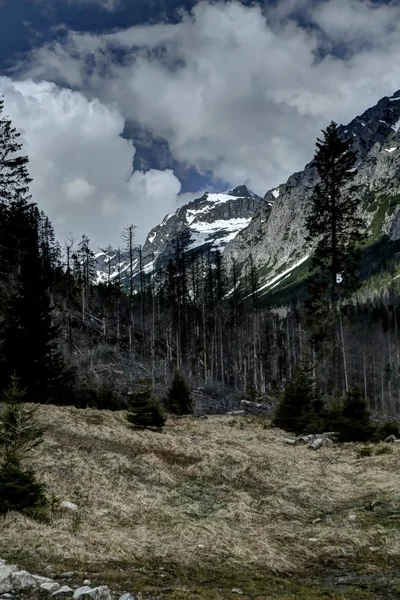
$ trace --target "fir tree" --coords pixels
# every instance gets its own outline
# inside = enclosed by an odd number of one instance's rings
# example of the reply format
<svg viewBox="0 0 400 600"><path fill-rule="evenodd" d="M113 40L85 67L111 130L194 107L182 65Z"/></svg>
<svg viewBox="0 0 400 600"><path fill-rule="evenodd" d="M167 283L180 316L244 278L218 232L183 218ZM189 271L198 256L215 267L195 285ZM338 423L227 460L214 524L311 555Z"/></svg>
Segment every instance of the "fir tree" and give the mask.
<svg viewBox="0 0 400 600"><path fill-rule="evenodd" d="M314 433L323 426L324 414L324 410L322 402L316 393L316 387L309 369L301 368L296 371L291 379L286 386L280 398L274 414L273 425L292 432L296 434Z"/></svg>
<svg viewBox="0 0 400 600"><path fill-rule="evenodd" d="M313 192L311 210L306 220L307 241L316 243L314 252L311 259L310 274L307 281L308 289L308 297L307 308L315 339L322 339L329 334L332 322L336 322L336 315L339 302L350 295L358 286L358 273L363 222L357 215L359 201L349 188L345 194L344 188L355 175L356 154L351 150L353 140L343 140L339 133L337 123L331 122L327 129L323 131L323 139L317 139L314 161L320 179Z"/></svg>
<svg viewBox="0 0 400 600"><path fill-rule="evenodd" d="M349 390L344 399L339 421L336 428L340 436L340 441L345 442L357 442L366 441L372 439L375 429L371 419L363 393L359 387L354 387Z"/></svg>
<svg viewBox="0 0 400 600"><path fill-rule="evenodd" d="M165 404L169 413L177 415L188 415L193 413L193 405L189 389L184 379L180 373L176 371L170 387L165 398Z"/></svg>
<svg viewBox="0 0 400 600"><path fill-rule="evenodd" d="M37 481L35 474L32 470L26 470L22 469L22 463L30 457L32 451L43 442L43 430L35 425L36 408L28 408L22 404L26 392L19 387L18 378L14 375L9 386L3 393L4 408L0 415L0 514L13 510L23 511L29 509L35 509L46 506L45 486Z"/></svg>

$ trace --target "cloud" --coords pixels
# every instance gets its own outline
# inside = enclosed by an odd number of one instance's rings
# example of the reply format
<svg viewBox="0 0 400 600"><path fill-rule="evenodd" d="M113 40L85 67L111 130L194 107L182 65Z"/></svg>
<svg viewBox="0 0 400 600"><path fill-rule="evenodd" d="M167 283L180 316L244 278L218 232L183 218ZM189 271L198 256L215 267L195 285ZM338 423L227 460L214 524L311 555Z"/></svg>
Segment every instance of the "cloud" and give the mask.
<svg viewBox="0 0 400 600"><path fill-rule="evenodd" d="M30 171L33 177L31 188L34 199L49 216L55 227L58 239L65 240L70 232L78 239L84 232L91 239L94 247L109 243L117 245L121 242L120 233L125 225L133 223L138 225L138 241L143 243L146 232L160 221L166 213L177 209L177 198L181 185L171 170L163 171L132 172L132 165L135 149L132 143L121 137L125 122L116 104L107 105L96 99L89 100L80 93L61 88L50 82L14 81L0 76L0 87L5 99L5 113L11 117L13 124L22 134L23 149L30 159Z"/></svg>
<svg viewBox="0 0 400 600"><path fill-rule="evenodd" d="M107 104L116 102L125 118L137 122L155 135L166 139L175 158L205 173L211 170L215 176L235 184L246 183L259 194L286 179L292 172L301 168L312 156L315 138L331 119L345 122L400 86L400 6L377 4L364 0L335 0L306 2L302 0L281 0L264 12L260 6L245 6L238 2L199 2L190 13L182 11L179 23L136 26L104 35L70 33L66 40L44 46L33 54L25 73L35 78L43 77L83 90L88 97L97 96ZM297 18L300 13L307 22L300 24Z"/></svg>
<svg viewBox="0 0 400 600"><path fill-rule="evenodd" d="M331 119L344 123L400 87L400 4L373 3L368 0L280 0L272 6L245 6L238 2L199 2L190 13L182 10L179 22L137 26L104 34L70 32L62 41L55 41L35 50L15 72L19 78L47 79L66 87L81 90L81 94L50 86L42 97L39 123L35 126L29 123L44 84L38 84L18 119L30 133L29 142L32 148L37 142L39 160L44 164L53 158L53 144L61 156L62 120L67 119L66 135L68 154L80 156L73 168L65 156L58 160L54 173L47 168L47 179L55 193L62 193L69 211L78 204L96 206L101 213L114 214L114 220L96 236L109 240L120 210L120 223L139 222L146 228L152 208L154 219L171 209L179 184L171 171L138 173L132 177L138 197L124 180L134 148L120 138L124 119L133 121L156 137L165 138L175 159L204 173L209 173L234 185L245 183L259 195L286 180L291 173L302 168L313 154L315 138ZM62 201L55 214L66 223L70 217ZM78 111L75 118L67 107L69 101ZM82 174L78 167L82 162L86 167ZM58 183L68 178L67 187ZM37 166L38 178L44 167Z"/></svg>

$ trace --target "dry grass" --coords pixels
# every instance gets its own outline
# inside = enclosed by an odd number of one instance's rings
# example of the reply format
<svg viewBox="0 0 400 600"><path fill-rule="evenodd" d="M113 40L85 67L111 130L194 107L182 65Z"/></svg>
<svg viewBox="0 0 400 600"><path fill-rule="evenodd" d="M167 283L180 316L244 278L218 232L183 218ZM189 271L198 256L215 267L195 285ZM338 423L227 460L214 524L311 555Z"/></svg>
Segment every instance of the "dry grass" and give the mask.
<svg viewBox="0 0 400 600"><path fill-rule="evenodd" d="M32 557L40 565L82 564L89 571L91 564L127 564L178 565L182 569L205 569L209 566L229 564L231 569L244 565L272 574L303 574L320 565L351 558L357 564L394 565L400 555L400 529L395 510L400 508L400 445L395 445L393 454L360 459L356 458L357 445L324 448L316 454L306 448L283 446L284 432L263 427L260 421L216 416L206 419L170 419L162 433L132 430L123 413L40 406L38 413L41 423L47 427L45 441L31 463L52 494L61 499L79 503L79 513L67 513L55 508L51 524L41 523L15 513L0 519L0 555Z"/></svg>

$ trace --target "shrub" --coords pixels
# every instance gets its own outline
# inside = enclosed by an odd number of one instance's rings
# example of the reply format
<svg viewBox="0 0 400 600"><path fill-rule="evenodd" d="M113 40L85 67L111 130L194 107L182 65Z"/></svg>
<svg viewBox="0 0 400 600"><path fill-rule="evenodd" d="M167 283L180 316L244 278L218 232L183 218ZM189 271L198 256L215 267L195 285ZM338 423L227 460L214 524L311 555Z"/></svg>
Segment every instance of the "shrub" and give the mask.
<svg viewBox="0 0 400 600"><path fill-rule="evenodd" d="M356 454L357 458L361 459L359 458L371 457L373 449L371 445L367 444L366 444L361 447L357 449Z"/></svg>
<svg viewBox="0 0 400 600"><path fill-rule="evenodd" d="M387 444L381 444L383 445L378 445L378 446L375 451L375 455L377 456L382 455L386 455L393 454L393 448L391 445Z"/></svg>
<svg viewBox="0 0 400 600"><path fill-rule="evenodd" d="M148 428L155 427L160 431L165 424L166 418L159 403L152 398L151 391L149 389L142 392L139 392L133 395L132 406L127 415L127 420L132 424L139 428Z"/></svg>
<svg viewBox="0 0 400 600"><path fill-rule="evenodd" d="M400 438L400 421L389 421L379 424L377 427L374 436L374 441L382 441L391 435L395 435L396 438Z"/></svg>
<svg viewBox="0 0 400 600"><path fill-rule="evenodd" d="M189 389L182 375L177 371L175 374L164 402L168 412L177 415L188 415L193 413L193 405Z"/></svg>

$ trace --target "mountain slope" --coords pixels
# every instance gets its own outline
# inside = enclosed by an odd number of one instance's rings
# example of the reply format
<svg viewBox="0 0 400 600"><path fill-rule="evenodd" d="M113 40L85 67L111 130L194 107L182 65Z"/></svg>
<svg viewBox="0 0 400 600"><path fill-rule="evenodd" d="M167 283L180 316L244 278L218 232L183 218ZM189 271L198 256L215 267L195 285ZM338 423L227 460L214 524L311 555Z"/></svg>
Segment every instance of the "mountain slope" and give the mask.
<svg viewBox="0 0 400 600"><path fill-rule="evenodd" d="M228 264L235 259L243 270L251 255L260 277L262 295L280 286L287 286L295 280L304 276L306 260L312 250L305 242L305 218L309 209L312 192L317 180L317 171L312 160L302 171L294 174L283 184L267 192L264 198L265 203L260 204L247 228L243 229L227 246L224 256ZM358 164L354 179L349 185L346 193L359 197L360 212L365 218L370 230L369 244L373 243L386 234L391 241L400 239L400 90L391 97L386 97L346 126L341 126L340 130L344 137L354 139L353 148L357 155ZM268 203L274 204L266 210Z"/></svg>
<svg viewBox="0 0 400 600"><path fill-rule="evenodd" d="M219 193L206 193L201 197L177 209L175 213L166 215L162 222L150 231L147 237L140 257L137 247L134 252L133 271L135 277L142 268L145 273L149 273L165 266L174 254L177 242L183 235L187 241L187 249L198 252L223 251L226 245L244 228L248 226L255 211L261 204L265 204L265 210L269 211L272 205L270 201L263 202L262 198L247 189L246 185L241 185L225 192ZM121 272L122 278L127 277L130 271L129 256L125 251L118 257L116 250L109 249L96 255L96 261L97 281L115 280Z"/></svg>

